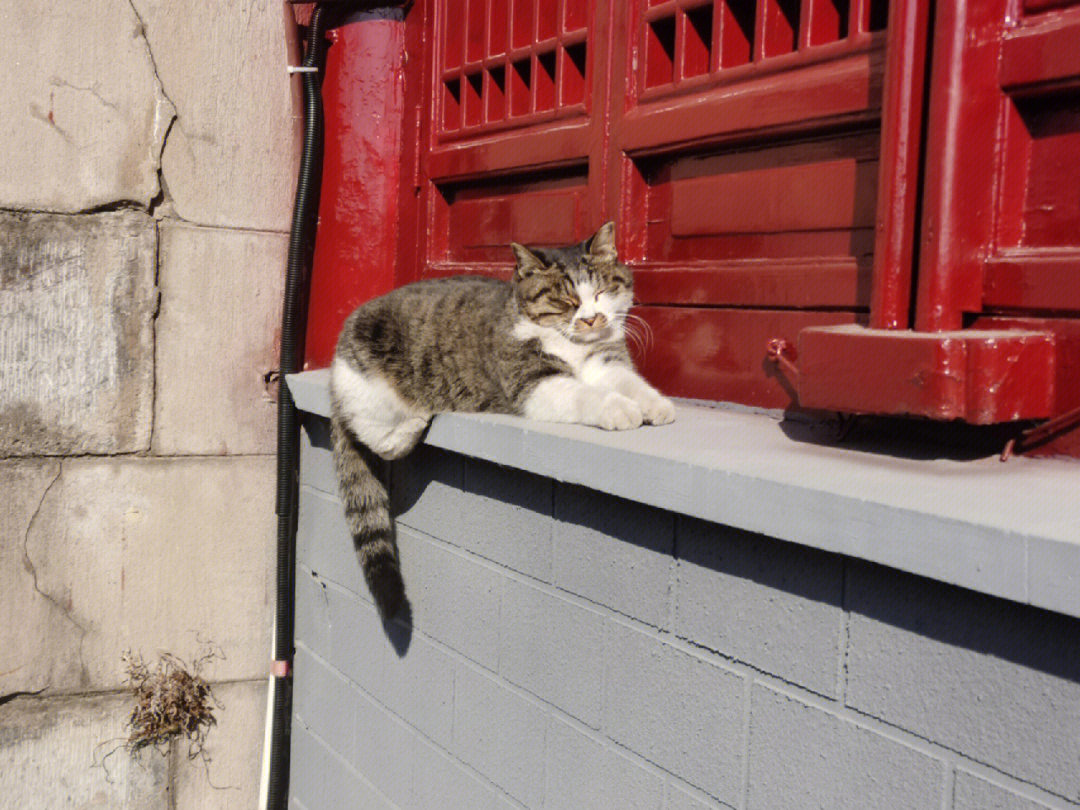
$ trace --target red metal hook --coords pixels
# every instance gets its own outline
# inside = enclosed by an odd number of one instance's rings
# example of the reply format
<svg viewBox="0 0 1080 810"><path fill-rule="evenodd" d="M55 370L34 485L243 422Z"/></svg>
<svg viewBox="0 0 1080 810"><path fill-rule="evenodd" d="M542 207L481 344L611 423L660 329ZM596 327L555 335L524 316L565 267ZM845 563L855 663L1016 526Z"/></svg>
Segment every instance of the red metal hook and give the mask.
<svg viewBox="0 0 1080 810"><path fill-rule="evenodd" d="M773 338L767 342L766 351L768 359L781 367L790 374L797 385L799 377L799 370L793 361L797 356L793 346L783 338Z"/></svg>

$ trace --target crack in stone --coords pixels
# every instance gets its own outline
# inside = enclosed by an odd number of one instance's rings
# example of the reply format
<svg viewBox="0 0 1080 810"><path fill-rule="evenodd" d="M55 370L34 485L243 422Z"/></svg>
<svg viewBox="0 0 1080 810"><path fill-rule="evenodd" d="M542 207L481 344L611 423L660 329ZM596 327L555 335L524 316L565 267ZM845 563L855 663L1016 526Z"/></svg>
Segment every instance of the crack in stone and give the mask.
<svg viewBox="0 0 1080 810"><path fill-rule="evenodd" d="M149 207L150 214L155 216L157 211L163 205L171 202L167 189L163 172L163 157L168 139L175 124L183 133L183 127L180 122L179 109L166 90L148 37L148 25L136 6L134 0L128 0L129 5L138 22L137 33L144 43L154 77L162 96L168 103L172 111L169 121L165 126L160 145L156 158L156 166L158 182L158 192L151 200ZM171 210L171 204L166 207Z"/></svg>
<svg viewBox="0 0 1080 810"><path fill-rule="evenodd" d="M56 474L48 484L27 524L23 540L23 558L24 566L31 577L34 591L59 611L63 617L72 623L79 632L78 654L81 674L84 679L88 678L84 652L84 643L89 631L72 614L71 608L64 605L53 595L42 589L39 583L37 569L30 556L29 549L30 538L34 526L42 510L47 497L61 477L63 469L63 460L58 463ZM39 691L50 688L48 684Z"/></svg>
<svg viewBox="0 0 1080 810"><path fill-rule="evenodd" d="M89 93L103 105L118 112L120 109L118 104L110 101L103 97L99 90L100 82L96 82L89 86L82 86L69 82L57 75L50 76L49 83L55 87L61 87L81 92Z"/></svg>

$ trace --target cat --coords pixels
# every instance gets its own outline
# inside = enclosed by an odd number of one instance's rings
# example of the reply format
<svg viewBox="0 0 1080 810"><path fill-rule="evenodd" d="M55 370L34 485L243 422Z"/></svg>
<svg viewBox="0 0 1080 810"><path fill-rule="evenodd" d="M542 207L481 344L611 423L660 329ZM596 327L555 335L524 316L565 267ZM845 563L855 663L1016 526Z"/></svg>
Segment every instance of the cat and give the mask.
<svg viewBox="0 0 1080 810"><path fill-rule="evenodd" d="M614 224L609 222L581 244L559 248L527 248L511 242L516 264L510 283L472 275L410 284L361 305L346 318L332 360L330 379L332 448L347 523L368 585L383 619L392 618L405 604L404 585L398 564L387 492L365 459L364 447L383 459L400 459L417 444L434 414L449 411L507 413L545 421L586 424L614 431L672 422L675 414L673 404L635 372L626 344L628 315L633 298L632 273L618 259L614 241Z"/></svg>

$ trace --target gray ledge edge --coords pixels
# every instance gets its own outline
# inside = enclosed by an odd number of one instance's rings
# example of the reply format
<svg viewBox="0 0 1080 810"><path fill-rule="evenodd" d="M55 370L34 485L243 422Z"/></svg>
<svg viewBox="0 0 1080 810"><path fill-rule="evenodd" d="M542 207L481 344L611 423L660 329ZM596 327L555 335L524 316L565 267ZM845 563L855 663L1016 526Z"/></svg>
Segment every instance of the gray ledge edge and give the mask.
<svg viewBox="0 0 1080 810"><path fill-rule="evenodd" d="M583 426L545 423L496 414L439 414L423 439L428 445L606 493L690 517L888 566L932 579L1080 618L1080 462L1049 459L912 460L796 441L785 436L775 418L739 410L678 403L676 421L670 425L611 433ZM327 369L287 376L288 384L298 410L324 417L330 416Z"/></svg>

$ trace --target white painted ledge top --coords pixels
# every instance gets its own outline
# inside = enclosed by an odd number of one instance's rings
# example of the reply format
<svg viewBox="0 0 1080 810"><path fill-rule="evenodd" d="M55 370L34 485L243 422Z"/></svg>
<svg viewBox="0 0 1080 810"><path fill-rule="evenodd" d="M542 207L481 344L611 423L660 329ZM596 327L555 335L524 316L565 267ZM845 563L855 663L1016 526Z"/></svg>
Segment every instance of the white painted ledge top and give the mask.
<svg viewBox="0 0 1080 810"><path fill-rule="evenodd" d="M446 414L436 417L424 440L429 445L589 488L699 519L885 565L933 579L1080 618L1080 461L1014 458L1004 464L993 457L974 460L914 459L792 439L775 416L733 408L678 404L676 421L671 425L616 432L488 414ZM289 388L300 411L329 416L328 371L318 370L288 376Z"/></svg>

